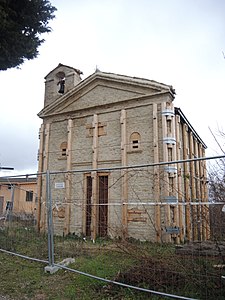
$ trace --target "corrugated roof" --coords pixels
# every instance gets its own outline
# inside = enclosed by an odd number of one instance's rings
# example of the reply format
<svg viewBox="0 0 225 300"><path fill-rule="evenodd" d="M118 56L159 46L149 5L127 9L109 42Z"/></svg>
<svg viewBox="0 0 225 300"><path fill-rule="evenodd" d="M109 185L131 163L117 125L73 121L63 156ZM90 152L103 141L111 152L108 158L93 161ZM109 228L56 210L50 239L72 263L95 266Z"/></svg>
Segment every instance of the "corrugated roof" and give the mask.
<svg viewBox="0 0 225 300"><path fill-rule="evenodd" d="M24 183L36 183L37 181L37 177L24 177L10 178L4 177L6 178L0 178L0 185L1 183L8 184Z"/></svg>

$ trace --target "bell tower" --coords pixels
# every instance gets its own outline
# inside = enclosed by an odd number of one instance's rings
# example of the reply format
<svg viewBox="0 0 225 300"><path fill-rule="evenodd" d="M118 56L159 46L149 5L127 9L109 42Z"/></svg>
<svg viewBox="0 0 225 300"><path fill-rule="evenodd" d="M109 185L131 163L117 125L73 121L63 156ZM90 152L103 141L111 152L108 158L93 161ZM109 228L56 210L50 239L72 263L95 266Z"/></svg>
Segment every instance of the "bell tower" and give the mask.
<svg viewBox="0 0 225 300"><path fill-rule="evenodd" d="M74 87L82 80L80 76L82 74L83 74L80 70L61 64L60 64L45 76L45 88L44 107L45 107L52 103L64 94L65 94Z"/></svg>

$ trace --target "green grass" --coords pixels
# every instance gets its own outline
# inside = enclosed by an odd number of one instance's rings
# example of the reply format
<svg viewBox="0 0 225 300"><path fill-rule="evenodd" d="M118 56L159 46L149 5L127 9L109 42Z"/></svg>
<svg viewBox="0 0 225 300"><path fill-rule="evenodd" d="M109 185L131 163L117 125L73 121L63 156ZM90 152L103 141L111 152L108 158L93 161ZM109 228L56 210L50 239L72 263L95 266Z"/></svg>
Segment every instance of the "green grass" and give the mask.
<svg viewBox="0 0 225 300"><path fill-rule="evenodd" d="M42 299L100 299L101 290L106 283L98 280L64 270L60 270L56 273L52 275L44 272L44 264L28 261L11 255L0 253L0 265L1 273L0 288L1 294L7 295L17 299L25 299L22 297L28 297L28 299L35 299L35 295L41 295ZM73 268L101 277L110 279L114 277L117 272L124 269L132 264L132 260L124 257L121 262L121 256L110 254L103 254L99 255L86 257L80 257L76 259L75 263L68 267Z"/></svg>
<svg viewBox="0 0 225 300"><path fill-rule="evenodd" d="M225 289L225 282L220 278L224 271L213 268L213 264L219 264L219 258L190 256L186 255L180 256L175 254L175 246L171 244L159 244L132 240L128 241L115 241L108 239L98 239L94 245L91 241L84 242L82 238L72 236L64 237L55 237L55 261L59 262L66 257L75 257L75 263L69 265L70 268L96 276L148 289L199 299L215 299L220 300L224 299ZM62 269L52 275L44 272L45 264L31 261L0 252L0 268L1 272L0 289L0 295L7 295L14 299L52 300L87 299L153 299L158 300L167 298L122 287ZM47 259L47 239L46 235L37 234L34 228L21 227L17 226L0 230L0 248L41 259Z"/></svg>

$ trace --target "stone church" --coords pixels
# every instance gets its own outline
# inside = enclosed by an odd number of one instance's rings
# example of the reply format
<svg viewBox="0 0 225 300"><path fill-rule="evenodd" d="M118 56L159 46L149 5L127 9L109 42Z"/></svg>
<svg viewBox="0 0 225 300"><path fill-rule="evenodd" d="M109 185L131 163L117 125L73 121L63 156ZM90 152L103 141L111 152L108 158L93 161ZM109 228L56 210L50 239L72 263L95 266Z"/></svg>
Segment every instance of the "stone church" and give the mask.
<svg viewBox="0 0 225 300"><path fill-rule="evenodd" d="M82 81L82 72L75 68L60 64L45 77L45 90L44 107L38 115L43 121L40 131L39 159L38 194L38 228L46 231L47 221L46 177L45 172L50 171L51 196L53 213L54 233L64 235L71 234L88 237L94 240L98 237L109 237L132 238L160 242L170 242L179 243L185 241L209 239L210 234L208 220L208 207L204 204L207 198L206 167L204 160L185 162L185 160L205 157L206 146L180 109L174 106L175 91L172 86L151 80L97 71Z"/></svg>

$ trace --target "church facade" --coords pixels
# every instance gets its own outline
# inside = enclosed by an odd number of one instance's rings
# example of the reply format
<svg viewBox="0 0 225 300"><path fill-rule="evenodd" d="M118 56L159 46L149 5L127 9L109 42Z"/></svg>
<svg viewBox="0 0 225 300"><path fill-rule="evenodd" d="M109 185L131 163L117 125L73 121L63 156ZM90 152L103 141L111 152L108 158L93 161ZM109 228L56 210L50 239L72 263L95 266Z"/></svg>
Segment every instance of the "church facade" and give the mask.
<svg viewBox="0 0 225 300"><path fill-rule="evenodd" d="M185 160L205 157L206 146L180 109L173 106L175 91L172 86L145 79L97 71L83 80L81 79L82 71L60 64L45 77L45 92L44 107L38 115L44 120L40 130L39 163L38 190L38 228L45 231L47 225L46 216L46 177L43 173L50 171L51 175L51 194L53 211L54 233L59 234L73 234L92 238L103 237L122 237L161 242L172 242L179 243L185 240L204 240L209 238L208 209L207 205L196 205L207 200L206 168L204 160L185 162Z"/></svg>

